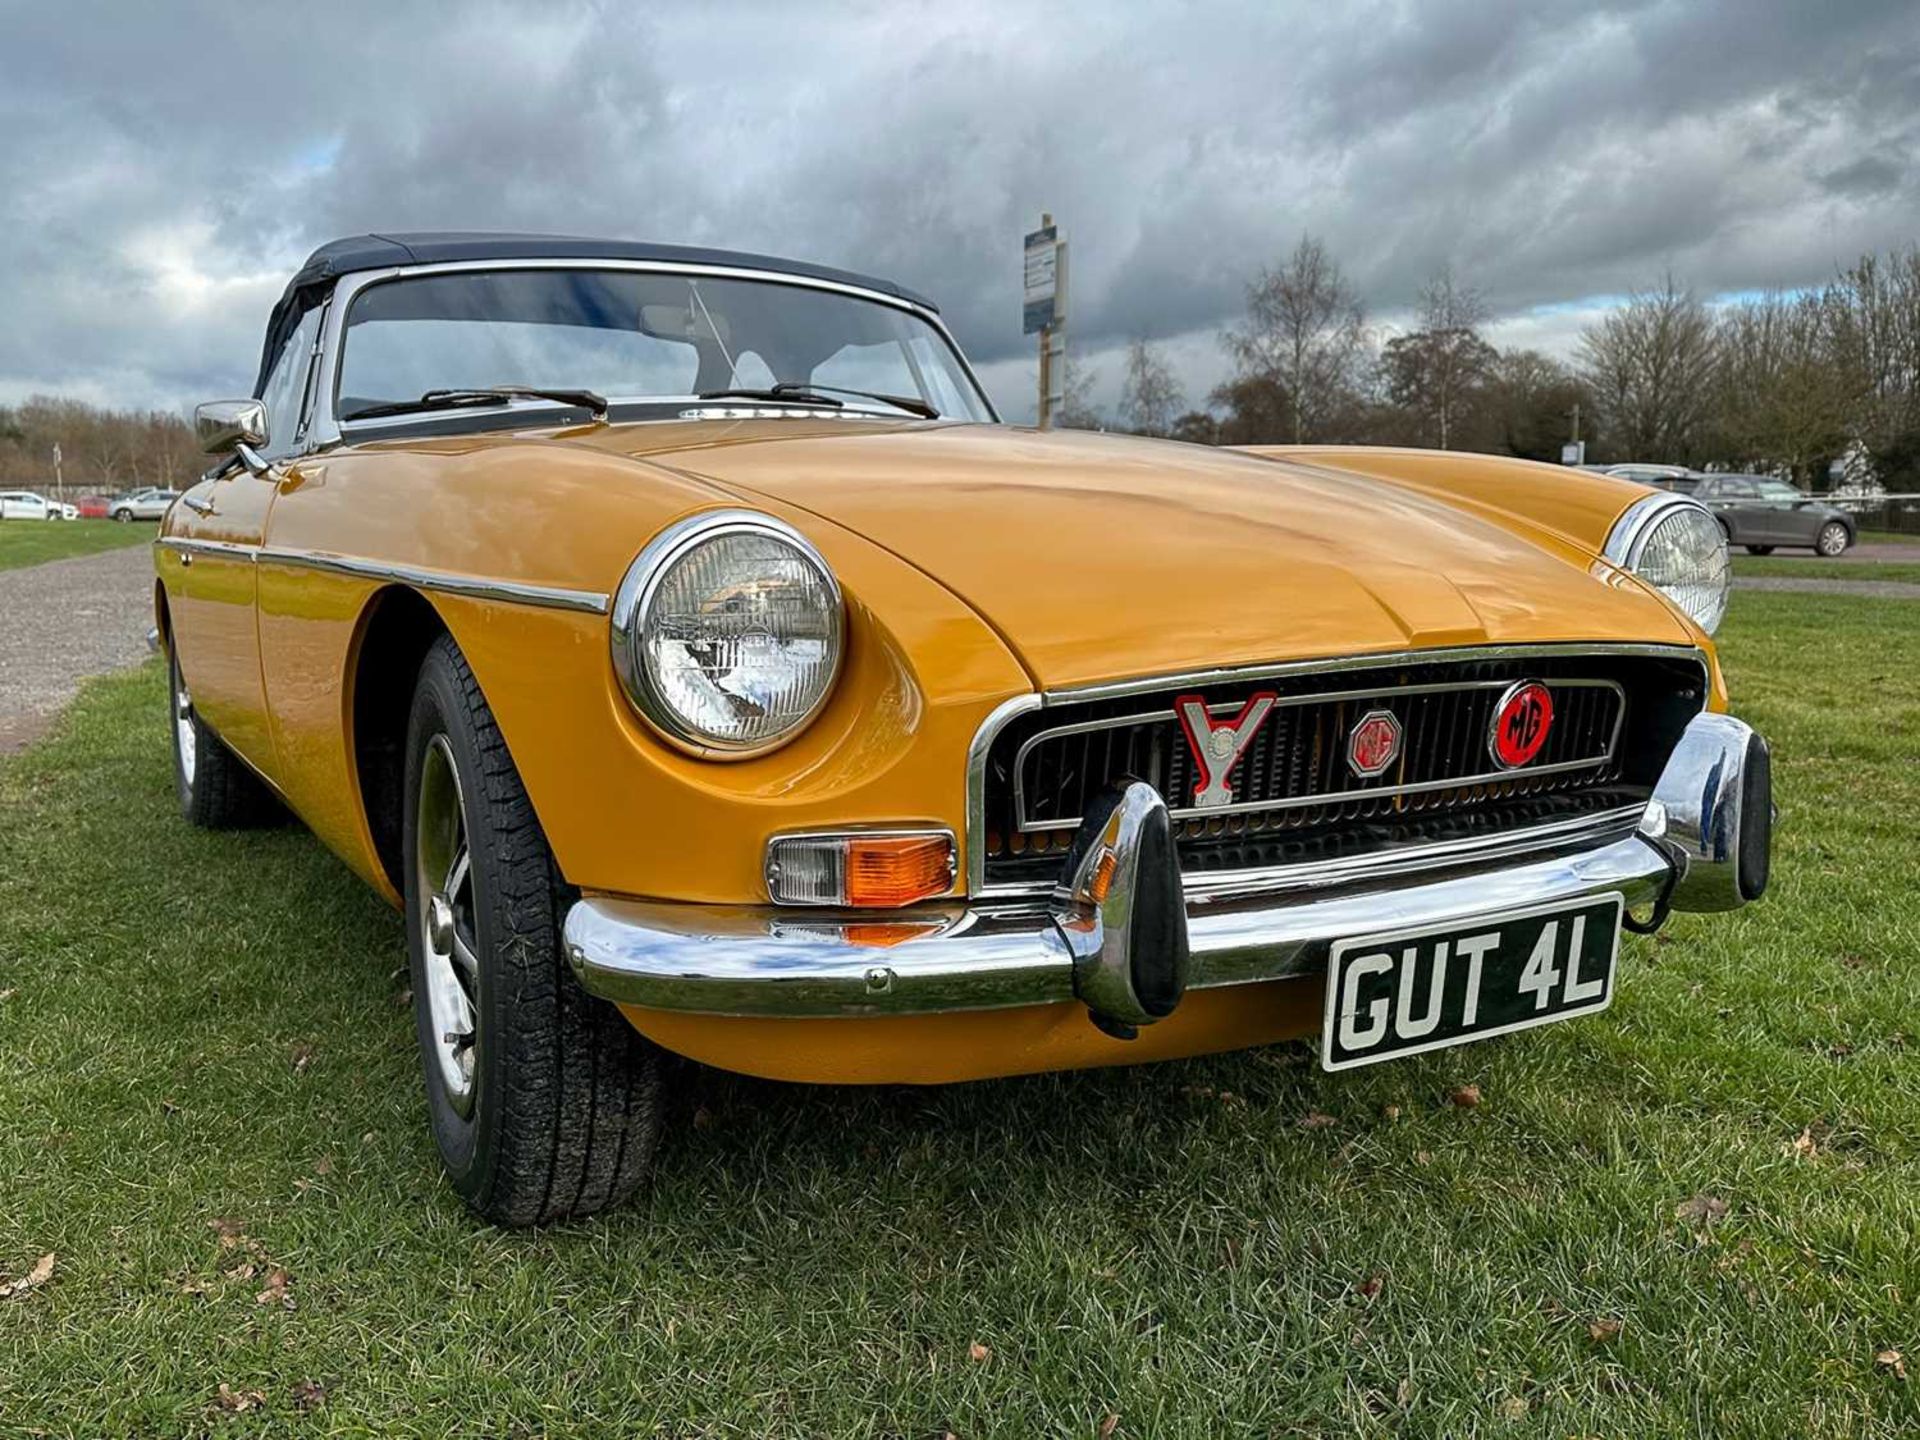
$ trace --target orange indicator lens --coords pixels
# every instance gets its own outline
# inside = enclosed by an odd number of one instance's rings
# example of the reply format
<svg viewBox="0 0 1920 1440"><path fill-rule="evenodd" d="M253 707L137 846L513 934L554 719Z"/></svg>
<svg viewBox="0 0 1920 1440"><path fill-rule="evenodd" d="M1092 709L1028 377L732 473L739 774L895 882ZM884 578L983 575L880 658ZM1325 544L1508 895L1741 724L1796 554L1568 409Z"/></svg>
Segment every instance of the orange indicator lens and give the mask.
<svg viewBox="0 0 1920 1440"><path fill-rule="evenodd" d="M946 892L952 882L952 841L945 835L863 838L856 836L848 837L845 877L846 903L853 906L889 907L902 906Z"/></svg>

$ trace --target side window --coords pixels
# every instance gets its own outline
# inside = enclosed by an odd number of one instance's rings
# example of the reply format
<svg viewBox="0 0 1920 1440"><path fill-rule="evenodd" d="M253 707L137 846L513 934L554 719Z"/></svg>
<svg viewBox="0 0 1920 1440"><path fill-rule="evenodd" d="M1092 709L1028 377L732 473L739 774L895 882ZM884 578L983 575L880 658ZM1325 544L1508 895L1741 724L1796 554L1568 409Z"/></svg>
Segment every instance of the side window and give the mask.
<svg viewBox="0 0 1920 1440"><path fill-rule="evenodd" d="M311 354L322 311L318 307L308 310L283 346L268 377L261 398L267 408L268 442L265 453L272 457L292 452L297 440Z"/></svg>

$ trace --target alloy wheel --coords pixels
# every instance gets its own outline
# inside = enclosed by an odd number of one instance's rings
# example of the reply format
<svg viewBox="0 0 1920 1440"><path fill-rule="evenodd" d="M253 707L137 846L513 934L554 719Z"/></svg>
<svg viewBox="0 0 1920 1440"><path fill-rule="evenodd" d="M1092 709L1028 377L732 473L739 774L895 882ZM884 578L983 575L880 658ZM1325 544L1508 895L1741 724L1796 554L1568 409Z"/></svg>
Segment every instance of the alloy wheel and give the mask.
<svg viewBox="0 0 1920 1440"><path fill-rule="evenodd" d="M460 776L446 735L433 735L422 758L416 815L415 882L424 961L423 972L437 1072L451 1107L464 1118L471 1113L475 1089L478 991L478 963L474 927L475 909L471 860Z"/></svg>

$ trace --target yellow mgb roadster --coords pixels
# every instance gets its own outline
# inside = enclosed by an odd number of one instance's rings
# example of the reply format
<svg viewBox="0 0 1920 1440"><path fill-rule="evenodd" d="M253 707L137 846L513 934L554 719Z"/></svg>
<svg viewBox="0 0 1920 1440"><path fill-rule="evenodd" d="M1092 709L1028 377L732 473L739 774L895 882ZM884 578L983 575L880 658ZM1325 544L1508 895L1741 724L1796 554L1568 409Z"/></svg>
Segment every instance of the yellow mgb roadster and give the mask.
<svg viewBox="0 0 1920 1440"><path fill-rule="evenodd" d="M178 802L192 823L227 827L290 810L404 915L431 1127L457 1191L494 1221L529 1224L617 1203L643 1179L659 1138L661 1049L746 1073L809 1082L933 1082L1159 1059L1314 1036L1327 1069L1357 1066L1605 1009L1615 993L1620 930L1755 900L1766 886L1772 811L1767 747L1729 708L1711 640L1729 591L1725 537L1698 502L1600 475L1487 456L1329 447L1246 451L1002 425L932 302L887 281L754 255L570 238L443 234L352 237L316 251L271 314L254 397L201 406L197 427L219 464L172 506L156 544L156 636L167 658Z"/></svg>

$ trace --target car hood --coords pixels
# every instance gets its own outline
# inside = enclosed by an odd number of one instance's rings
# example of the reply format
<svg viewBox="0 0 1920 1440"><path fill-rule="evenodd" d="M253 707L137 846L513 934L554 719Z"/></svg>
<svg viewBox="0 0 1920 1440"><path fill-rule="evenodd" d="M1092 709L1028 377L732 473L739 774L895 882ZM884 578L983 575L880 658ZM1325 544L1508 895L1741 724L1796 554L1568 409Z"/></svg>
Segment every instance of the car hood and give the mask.
<svg viewBox="0 0 1920 1440"><path fill-rule="evenodd" d="M1044 689L1236 664L1461 645L1631 640L1691 644L1691 634L1666 604L1565 537L1479 515L1378 478L1173 442L1010 427L763 421L699 429L697 443L668 444L670 427L615 427L574 441L626 452L737 494L817 516L880 545L953 591L997 631Z"/></svg>

